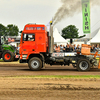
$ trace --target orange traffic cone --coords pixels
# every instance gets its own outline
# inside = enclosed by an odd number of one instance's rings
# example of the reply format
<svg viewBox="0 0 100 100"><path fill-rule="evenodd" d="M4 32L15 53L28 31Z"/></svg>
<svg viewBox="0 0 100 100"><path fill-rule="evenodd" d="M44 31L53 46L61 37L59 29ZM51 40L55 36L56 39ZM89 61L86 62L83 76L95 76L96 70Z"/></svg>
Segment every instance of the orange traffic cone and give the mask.
<svg viewBox="0 0 100 100"><path fill-rule="evenodd" d="M98 69L100 69L100 56L99 58Z"/></svg>

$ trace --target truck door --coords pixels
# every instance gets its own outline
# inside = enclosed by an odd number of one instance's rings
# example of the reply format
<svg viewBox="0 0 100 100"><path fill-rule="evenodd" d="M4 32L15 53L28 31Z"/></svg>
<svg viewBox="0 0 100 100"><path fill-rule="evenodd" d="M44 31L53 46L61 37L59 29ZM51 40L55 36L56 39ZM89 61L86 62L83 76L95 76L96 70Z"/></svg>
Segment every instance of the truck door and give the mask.
<svg viewBox="0 0 100 100"><path fill-rule="evenodd" d="M35 34L31 34L27 33L26 35L24 32L23 37L22 50L22 54L29 54L27 53L32 52L36 50L35 47L36 49L35 40Z"/></svg>

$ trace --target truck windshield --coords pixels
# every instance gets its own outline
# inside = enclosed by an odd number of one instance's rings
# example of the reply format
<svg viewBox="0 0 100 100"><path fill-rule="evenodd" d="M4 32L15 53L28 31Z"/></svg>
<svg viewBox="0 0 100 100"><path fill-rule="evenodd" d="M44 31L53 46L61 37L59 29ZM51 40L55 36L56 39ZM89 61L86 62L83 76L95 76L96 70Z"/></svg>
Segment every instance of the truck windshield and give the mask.
<svg viewBox="0 0 100 100"><path fill-rule="evenodd" d="M24 32L23 37L23 41L35 41L35 34L25 34Z"/></svg>

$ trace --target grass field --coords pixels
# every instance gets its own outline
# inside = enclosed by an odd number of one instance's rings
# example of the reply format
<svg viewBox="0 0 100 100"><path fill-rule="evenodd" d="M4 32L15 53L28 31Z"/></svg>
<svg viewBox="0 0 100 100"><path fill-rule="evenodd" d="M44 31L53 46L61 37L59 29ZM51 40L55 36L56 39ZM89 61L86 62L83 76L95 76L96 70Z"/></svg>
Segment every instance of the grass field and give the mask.
<svg viewBox="0 0 100 100"><path fill-rule="evenodd" d="M94 78L99 79L100 77L100 75L29 75L31 76L28 75L26 76L4 76L7 78L11 77L14 78L77 78L75 79L80 78L87 78L91 79Z"/></svg>
<svg viewBox="0 0 100 100"><path fill-rule="evenodd" d="M3 62L3 59L0 59L0 62Z"/></svg>

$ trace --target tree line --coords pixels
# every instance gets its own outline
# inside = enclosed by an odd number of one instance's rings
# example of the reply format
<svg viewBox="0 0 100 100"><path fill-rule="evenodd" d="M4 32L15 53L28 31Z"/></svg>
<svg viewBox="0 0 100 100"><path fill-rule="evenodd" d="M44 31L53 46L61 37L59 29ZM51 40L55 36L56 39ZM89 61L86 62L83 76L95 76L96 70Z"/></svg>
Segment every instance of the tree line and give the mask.
<svg viewBox="0 0 100 100"><path fill-rule="evenodd" d="M11 24L7 24L9 25L5 26L2 24L0 24L0 36L18 36L19 29L18 26Z"/></svg>
<svg viewBox="0 0 100 100"><path fill-rule="evenodd" d="M21 32L22 31L19 32L19 30L18 26L11 24L7 24L9 25L5 26L2 24L0 24L0 36L18 36L18 31L20 34ZM85 36L86 35L80 36L79 37L79 33L78 30L75 25L70 25L68 26L64 28L63 27L62 33L62 37L66 38L64 39L71 38L81 38Z"/></svg>

